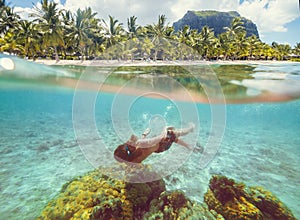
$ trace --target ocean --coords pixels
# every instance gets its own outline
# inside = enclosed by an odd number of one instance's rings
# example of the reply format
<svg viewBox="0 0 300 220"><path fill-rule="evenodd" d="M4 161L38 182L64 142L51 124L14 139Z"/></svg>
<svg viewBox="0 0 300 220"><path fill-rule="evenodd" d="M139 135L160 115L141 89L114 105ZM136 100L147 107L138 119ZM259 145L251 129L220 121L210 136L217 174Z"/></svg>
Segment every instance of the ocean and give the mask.
<svg viewBox="0 0 300 220"><path fill-rule="evenodd" d="M207 189L210 177L215 174L221 174L253 186L262 186L272 192L291 209L296 217L300 219L300 172L300 134L300 63L279 63L230 65L214 64L208 68L214 73L219 84L211 85L208 77L204 73L189 74L190 67L174 66L169 67L145 66L133 67L127 66L109 67L46 66L2 55L0 59L11 59L13 65L0 65L0 187L1 191L0 212L1 219L35 219L47 203L58 194L63 184L75 177L93 169L98 166L109 166L117 164L112 155L114 148L129 138L130 134L140 135L148 127L152 128L150 135L158 135L165 126L185 127L192 121L196 126L195 132L182 138L192 146L203 147L204 152L195 151L191 152L177 145L162 154L151 155L144 163L154 167L164 179L168 190L179 189L184 191L188 197L202 203L203 196ZM223 95L218 94L218 88L209 91L209 87L220 86ZM77 84L78 79L85 81L82 85ZM105 85L101 80L105 74ZM95 88L94 82L98 83Z"/></svg>

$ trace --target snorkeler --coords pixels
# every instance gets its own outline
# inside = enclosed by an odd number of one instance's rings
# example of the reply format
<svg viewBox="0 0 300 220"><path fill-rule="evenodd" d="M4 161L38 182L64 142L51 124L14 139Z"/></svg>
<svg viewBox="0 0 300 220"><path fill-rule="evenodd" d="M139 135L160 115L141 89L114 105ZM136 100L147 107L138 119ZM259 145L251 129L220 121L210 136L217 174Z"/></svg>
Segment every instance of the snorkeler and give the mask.
<svg viewBox="0 0 300 220"><path fill-rule="evenodd" d="M125 162L140 163L153 153L153 152L158 153L163 152L169 149L174 142L188 149L193 150L188 144L178 138L185 135L186 135L194 130L195 126L192 122L189 127L184 129L177 130L173 127L168 127L159 135L155 137L150 138L146 138L150 132L150 128L145 131L140 139L135 135L131 135L131 138L125 143L120 145L115 149L114 153L114 157L117 161L121 162Z"/></svg>

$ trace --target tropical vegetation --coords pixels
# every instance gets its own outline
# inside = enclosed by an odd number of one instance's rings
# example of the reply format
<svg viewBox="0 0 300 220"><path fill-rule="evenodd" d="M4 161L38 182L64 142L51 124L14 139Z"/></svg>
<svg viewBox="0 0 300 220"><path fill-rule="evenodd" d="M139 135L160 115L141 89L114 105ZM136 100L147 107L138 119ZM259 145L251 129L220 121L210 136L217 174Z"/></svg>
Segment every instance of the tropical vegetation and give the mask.
<svg viewBox="0 0 300 220"><path fill-rule="evenodd" d="M0 51L32 59L42 58L61 59L79 59L83 60L96 58L101 59L170 59L174 60L213 59L235 60L240 59L271 59L282 60L300 56L300 43L296 44L294 48L287 44L281 44L274 42L270 45L263 42L254 35L247 37L243 22L238 18L233 19L230 26L225 28L222 34L215 36L213 29L205 25L200 32L187 26L176 32L166 21L165 15L159 15L157 23L141 26L137 24L137 17L133 16L127 19L127 26L125 26L112 16L109 16L108 20L98 18L97 13L93 12L91 8L79 9L74 13L59 8L57 3L47 0L41 0L41 7L36 7L28 20L21 19L19 15L4 0L0 0Z"/></svg>

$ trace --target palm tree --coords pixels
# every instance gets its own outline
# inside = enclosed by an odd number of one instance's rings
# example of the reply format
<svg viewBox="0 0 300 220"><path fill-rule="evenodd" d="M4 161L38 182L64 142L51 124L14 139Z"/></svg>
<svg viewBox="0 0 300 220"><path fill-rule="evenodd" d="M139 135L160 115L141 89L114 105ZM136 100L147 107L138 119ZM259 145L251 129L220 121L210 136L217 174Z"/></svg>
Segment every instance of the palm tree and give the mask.
<svg viewBox="0 0 300 220"><path fill-rule="evenodd" d="M98 50L102 50L103 46L102 44L103 42L103 35L101 34L102 28L100 25L100 19L96 18L97 13L93 13L91 8L89 7L87 8L86 8L84 12L84 16L89 27L87 33L88 37L91 41L90 40L91 44L87 45L85 49L86 49L86 53L85 56L89 56L89 58L92 54L94 56L97 52L98 54Z"/></svg>
<svg viewBox="0 0 300 220"><path fill-rule="evenodd" d="M261 43L260 47L258 48L260 49L259 52L260 59L266 59L264 60L272 59L276 57L276 52L273 47L265 43Z"/></svg>
<svg viewBox="0 0 300 220"><path fill-rule="evenodd" d="M202 52L203 54L203 49L202 47L200 33L199 35L198 30L194 29L192 30L191 31L189 36L188 45L190 45L193 49L194 51L193 60L196 56L197 57L200 59L199 55L201 56Z"/></svg>
<svg viewBox="0 0 300 220"><path fill-rule="evenodd" d="M294 52L296 55L300 55L300 42L298 43L296 43L296 45L293 50L293 54Z"/></svg>
<svg viewBox="0 0 300 220"><path fill-rule="evenodd" d="M214 44L216 41L214 34L213 29L209 28L206 24L206 26L204 26L199 34L200 39L201 43L200 43L202 47L203 54L200 55L204 56L206 59L211 51L212 53L212 51Z"/></svg>
<svg viewBox="0 0 300 220"><path fill-rule="evenodd" d="M97 36L97 32L99 35L99 31L98 24L99 20L94 17L98 14L96 13L92 13L92 11L90 7L89 7L84 10L78 9L75 14L74 17L75 18L73 23L74 24L70 25L70 29L69 32L66 37L70 39L69 41L75 42L75 48L78 48L79 52L80 52L82 61L84 60L84 55L87 56L89 55L89 50L88 50L93 44Z"/></svg>
<svg viewBox="0 0 300 220"><path fill-rule="evenodd" d="M20 18L20 16L15 13L14 14L13 8L11 8L5 5L5 0L1 0L0 5L0 34L1 34L5 35L10 29L15 27L17 25L18 21Z"/></svg>
<svg viewBox="0 0 300 220"><path fill-rule="evenodd" d="M11 54L19 54L23 53L24 49L22 45L18 43L17 39L13 33L9 32L7 32L5 36L2 38L0 38L0 52L7 52Z"/></svg>
<svg viewBox="0 0 300 220"><path fill-rule="evenodd" d="M186 25L182 28L184 29L179 30L177 33L177 40L180 42L178 43L182 43L188 45L189 37L191 33L190 27L187 25Z"/></svg>
<svg viewBox="0 0 300 220"><path fill-rule="evenodd" d="M240 59L245 58L249 56L248 50L249 42L247 40L246 36L246 32L245 32L238 35L237 36L234 42L235 48L235 59L236 57Z"/></svg>
<svg viewBox="0 0 300 220"><path fill-rule="evenodd" d="M219 49L219 57L221 57L222 56L224 60L228 60L227 59L230 54L230 43L229 38L226 32L223 33L218 36L219 46L220 44Z"/></svg>
<svg viewBox="0 0 300 220"><path fill-rule="evenodd" d="M74 44L74 40L71 36L71 32L73 31L74 27L74 17L71 11L69 10L64 10L61 15L62 16L63 34L63 44L61 45L63 54L64 54L64 59L67 59L67 52L74 52L76 47Z"/></svg>
<svg viewBox="0 0 300 220"><path fill-rule="evenodd" d="M0 0L0 8L7 6L6 5L6 1L4 0Z"/></svg>
<svg viewBox="0 0 300 220"><path fill-rule="evenodd" d="M285 56L289 55L291 51L291 49L290 45L286 44L278 44L277 42L273 42L272 44L272 48L275 50L276 54L277 55L275 55L278 60L283 60Z"/></svg>
<svg viewBox="0 0 300 220"><path fill-rule="evenodd" d="M256 35L253 35L247 38L248 46L248 50L249 56L248 58L258 57L259 56L259 52L261 47L261 42L257 37Z"/></svg>
<svg viewBox="0 0 300 220"><path fill-rule="evenodd" d="M235 17L237 18L233 18L230 27L225 27L226 33L228 37L228 39L231 43L233 45L231 45L234 58L235 60L237 57L238 53L242 53L238 50L241 49L241 45L245 42L246 32L244 26L243 28L243 23L239 17Z"/></svg>
<svg viewBox="0 0 300 220"><path fill-rule="evenodd" d="M135 16L131 16L131 17L127 19L127 26L128 30L127 33L128 39L132 39L133 38L138 37L140 29L141 29L141 26L137 25L136 21L137 19L137 17Z"/></svg>
<svg viewBox="0 0 300 220"><path fill-rule="evenodd" d="M30 57L30 54L34 59L34 53L36 53L38 51L39 45L41 38L41 36L37 27L37 24L34 23L26 20L22 20L19 24L18 28L17 37L22 44L24 48L24 53L26 57Z"/></svg>
<svg viewBox="0 0 300 220"><path fill-rule="evenodd" d="M48 2L48 0L41 0L41 8L35 7L35 11L37 12L31 15L38 18L34 21L37 21L41 30L43 34L43 40L45 45L54 47L55 54L55 58L58 63L59 59L57 50L58 46L62 44L63 40L63 30L62 32L63 27L60 18L62 11L57 8L58 3L52 2Z"/></svg>
<svg viewBox="0 0 300 220"><path fill-rule="evenodd" d="M234 17L232 21L230 27L224 27L224 28L226 31L228 35L231 39L233 39L238 35L245 32L245 27L244 29L243 23L239 17Z"/></svg>
<svg viewBox="0 0 300 220"><path fill-rule="evenodd" d="M164 47L168 47L169 42L168 39L171 39L173 36L174 29L172 27L168 27L166 24L166 16L164 15L159 15L157 24L151 25L146 26L147 34L151 39L152 37L152 41L154 45L154 60L157 60L157 56L159 51L163 51Z"/></svg>
<svg viewBox="0 0 300 220"><path fill-rule="evenodd" d="M142 36L143 38L143 31L141 26L137 25L137 21L136 23L137 17L135 16L131 16L131 17L127 19L127 39L130 41L126 41L126 42L124 45L124 52L126 56L130 56L131 60L133 60L135 55L139 55L138 58L142 58L143 57L142 52L141 45L143 41Z"/></svg>
<svg viewBox="0 0 300 220"><path fill-rule="evenodd" d="M107 23L103 20L102 19L103 25L103 31L104 39L106 47L107 48L120 42L122 39L125 33L125 32L122 26L122 23L121 23L113 17L109 15L109 23Z"/></svg>
<svg viewBox="0 0 300 220"><path fill-rule="evenodd" d="M178 31L176 37L176 41L178 42L179 56L179 57L182 61L184 55L185 57L189 56L190 50L187 50L187 47L182 47L185 45L189 46L190 41L189 37L191 33L190 27L187 25L185 25L182 29Z"/></svg>

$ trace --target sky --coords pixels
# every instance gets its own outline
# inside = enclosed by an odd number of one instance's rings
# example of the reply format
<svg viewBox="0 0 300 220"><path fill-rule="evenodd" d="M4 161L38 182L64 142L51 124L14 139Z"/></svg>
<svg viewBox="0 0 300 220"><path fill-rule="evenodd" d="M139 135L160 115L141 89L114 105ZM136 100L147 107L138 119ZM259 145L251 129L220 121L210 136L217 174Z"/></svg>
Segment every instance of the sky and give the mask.
<svg viewBox="0 0 300 220"><path fill-rule="evenodd" d="M169 25L183 17L188 10L193 10L197 11L206 10L231 11L237 11L244 17L253 21L257 26L261 41L271 44L274 40L279 43L290 44L293 48L300 40L300 17L299 0L208 0L133 0L52 0L59 4L59 7L70 10L74 12L79 8L83 9L90 6L94 11L98 13L99 18L108 19L109 14L125 25L128 17L135 15L137 18L137 23L141 25L156 23L159 15L165 14ZM26 18L34 6L39 6L41 0L6 0L9 5L14 7L14 11L20 13L21 17Z"/></svg>

